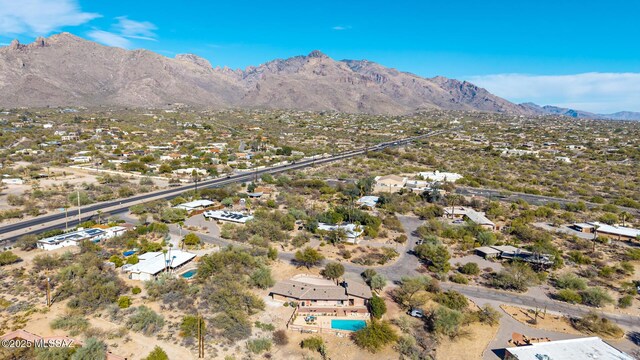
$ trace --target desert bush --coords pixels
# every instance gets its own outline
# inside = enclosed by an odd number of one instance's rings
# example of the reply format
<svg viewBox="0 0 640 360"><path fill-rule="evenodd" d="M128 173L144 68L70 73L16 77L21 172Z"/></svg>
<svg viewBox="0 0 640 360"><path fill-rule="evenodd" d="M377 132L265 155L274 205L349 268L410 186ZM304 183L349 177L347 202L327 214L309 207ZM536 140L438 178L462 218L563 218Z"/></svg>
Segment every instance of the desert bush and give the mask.
<svg viewBox="0 0 640 360"><path fill-rule="evenodd" d="M480 269L477 263L471 262L469 262L459 267L458 270L461 273L467 275L477 275L480 273Z"/></svg>
<svg viewBox="0 0 640 360"><path fill-rule="evenodd" d="M268 351L270 350L272 345L271 340L264 338L260 338L262 339L254 339L247 341L247 346L248 350L255 354L259 354L263 352Z"/></svg>
<svg viewBox="0 0 640 360"><path fill-rule="evenodd" d="M571 321L572 326L577 330L586 333L592 333L610 337L618 338L624 336L624 331L614 323L607 319L599 317L596 313L590 313L581 318L572 318Z"/></svg>
<svg viewBox="0 0 640 360"><path fill-rule="evenodd" d="M133 314L129 318L127 321L127 325L134 331L140 331L146 335L151 335L156 333L161 330L164 325L164 318L160 315L155 312L151 309L145 306L139 306Z"/></svg>
<svg viewBox="0 0 640 360"><path fill-rule="evenodd" d="M52 329L62 329L68 331L71 336L75 336L85 331L89 328L89 324L88 320L84 317L80 315L65 315L57 318L53 320L50 324Z"/></svg>

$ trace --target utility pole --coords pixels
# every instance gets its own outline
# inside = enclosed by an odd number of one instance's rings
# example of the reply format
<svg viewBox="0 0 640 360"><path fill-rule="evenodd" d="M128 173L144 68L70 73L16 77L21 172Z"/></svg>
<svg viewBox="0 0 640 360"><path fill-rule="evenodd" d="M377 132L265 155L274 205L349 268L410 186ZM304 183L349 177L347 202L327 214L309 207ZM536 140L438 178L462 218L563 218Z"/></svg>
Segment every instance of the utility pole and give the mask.
<svg viewBox="0 0 640 360"><path fill-rule="evenodd" d="M51 300L50 283L50 279L51 278L47 277L47 283L46 296L47 306L50 307L51 305Z"/></svg>

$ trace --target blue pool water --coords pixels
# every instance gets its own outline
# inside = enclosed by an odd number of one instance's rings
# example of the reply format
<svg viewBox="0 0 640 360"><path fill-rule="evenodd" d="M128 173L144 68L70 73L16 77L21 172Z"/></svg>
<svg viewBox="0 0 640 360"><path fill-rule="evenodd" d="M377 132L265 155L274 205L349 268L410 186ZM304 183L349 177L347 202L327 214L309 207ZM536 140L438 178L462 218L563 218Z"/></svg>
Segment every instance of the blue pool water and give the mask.
<svg viewBox="0 0 640 360"><path fill-rule="evenodd" d="M182 277L186 279L190 279L196 274L197 270L198 269L193 269L181 274L181 278Z"/></svg>
<svg viewBox="0 0 640 360"><path fill-rule="evenodd" d="M334 329L350 331L357 331L365 327L366 327L366 322L362 320L349 320L331 319L331 328Z"/></svg>

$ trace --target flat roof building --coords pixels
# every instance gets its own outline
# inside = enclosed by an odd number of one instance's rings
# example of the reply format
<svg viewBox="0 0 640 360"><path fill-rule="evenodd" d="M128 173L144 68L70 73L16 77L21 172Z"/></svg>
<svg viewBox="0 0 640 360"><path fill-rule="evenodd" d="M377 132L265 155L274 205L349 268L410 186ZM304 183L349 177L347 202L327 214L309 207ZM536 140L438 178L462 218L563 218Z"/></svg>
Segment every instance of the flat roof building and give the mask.
<svg viewBox="0 0 640 360"><path fill-rule="evenodd" d="M79 246L81 242L86 240L93 241L98 241L109 236L105 230L91 228L93 229L85 229L62 234L38 240L37 245L38 248L48 251L70 246Z"/></svg>
<svg viewBox="0 0 640 360"><path fill-rule="evenodd" d="M196 200L189 202L185 203L174 206L174 208L181 209L183 209L187 211L191 211L203 209L210 206L214 204L214 202L209 200Z"/></svg>
<svg viewBox="0 0 640 360"><path fill-rule="evenodd" d="M633 360L633 357L619 350L608 344L598 337L589 337L587 338L582 338L547 342L535 343L531 345L508 348L505 349L505 353L504 360L584 360L588 359L607 360Z"/></svg>
<svg viewBox="0 0 640 360"><path fill-rule="evenodd" d="M153 279L166 270L172 271L180 268L191 261L196 257L196 254L191 253L180 250L169 249L166 254L162 252L148 252L138 256L139 262L136 264L123 266L122 270L129 273L129 279L136 280L147 281Z"/></svg>
<svg viewBox="0 0 640 360"><path fill-rule="evenodd" d="M213 211L205 211L203 214L205 218L218 220L221 221L226 221L245 224L248 221L253 219L253 216L249 215L239 212L228 211L218 210Z"/></svg>

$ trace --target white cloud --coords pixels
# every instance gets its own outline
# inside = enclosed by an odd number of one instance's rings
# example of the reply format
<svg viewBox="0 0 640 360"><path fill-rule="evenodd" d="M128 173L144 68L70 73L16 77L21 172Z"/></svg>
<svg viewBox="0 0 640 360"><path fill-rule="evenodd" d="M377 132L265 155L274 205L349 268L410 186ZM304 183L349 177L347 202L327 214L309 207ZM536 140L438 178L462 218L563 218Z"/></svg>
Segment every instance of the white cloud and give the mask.
<svg viewBox="0 0 640 360"><path fill-rule="evenodd" d="M553 105L600 113L610 113L624 110L635 111L640 111L640 73L598 73L594 72L570 75L539 75L517 74L501 74L478 76L473 76L467 79L477 85L485 88L494 94L515 102L532 102L542 105Z"/></svg>
<svg viewBox="0 0 640 360"><path fill-rule="evenodd" d="M132 43L130 39L156 41L156 35L154 31L158 28L153 24L149 22L142 22L131 20L126 17L117 17L118 22L111 27L113 31L105 31L96 29L89 32L87 36L96 41L109 46L113 46L127 49L132 47Z"/></svg>
<svg viewBox="0 0 640 360"><path fill-rule="evenodd" d="M340 31L347 30L351 29L353 27L349 26L343 26L340 25L332 27L332 30Z"/></svg>
<svg viewBox="0 0 640 360"><path fill-rule="evenodd" d="M86 34L92 39L96 41L105 45L123 48L127 49L131 47L131 42L126 38L118 34L101 30L93 30Z"/></svg>
<svg viewBox="0 0 640 360"><path fill-rule="evenodd" d="M128 17L117 17L118 23L113 27L124 37L136 39L149 40L155 41L156 33L153 31L158 29L153 23L146 21L141 22L128 19Z"/></svg>
<svg viewBox="0 0 640 360"><path fill-rule="evenodd" d="M0 33L15 35L19 34L38 35L46 35L51 32L66 26L77 26L85 23L100 16L99 14L83 12L80 8L76 0L0 0Z"/></svg>

